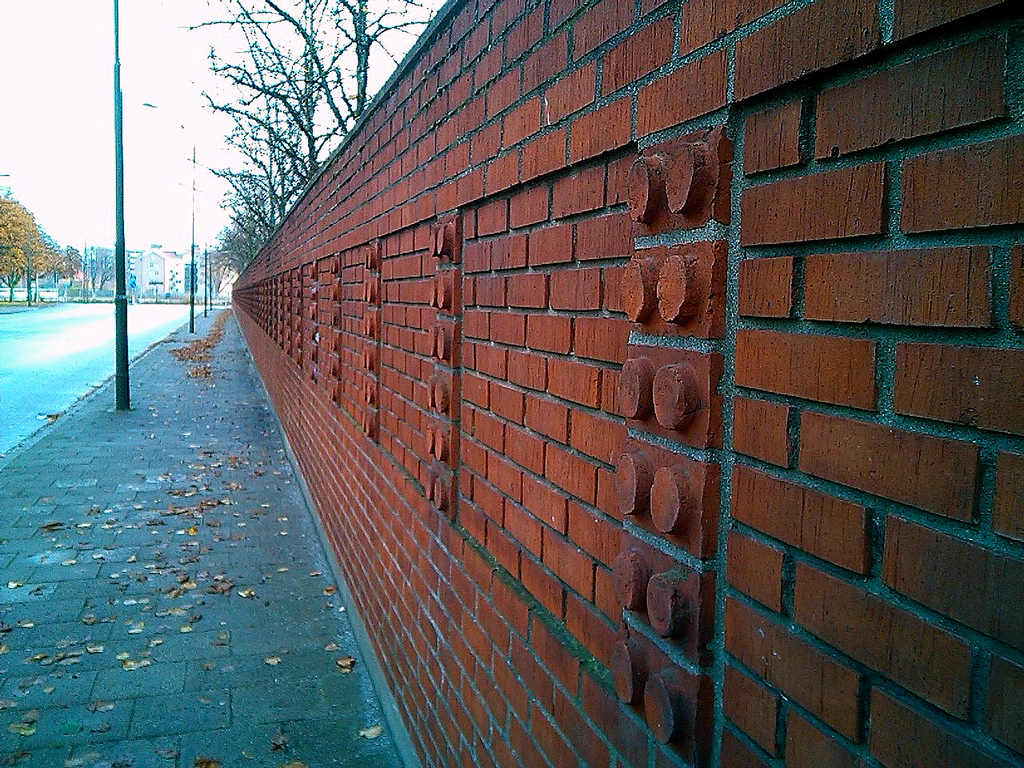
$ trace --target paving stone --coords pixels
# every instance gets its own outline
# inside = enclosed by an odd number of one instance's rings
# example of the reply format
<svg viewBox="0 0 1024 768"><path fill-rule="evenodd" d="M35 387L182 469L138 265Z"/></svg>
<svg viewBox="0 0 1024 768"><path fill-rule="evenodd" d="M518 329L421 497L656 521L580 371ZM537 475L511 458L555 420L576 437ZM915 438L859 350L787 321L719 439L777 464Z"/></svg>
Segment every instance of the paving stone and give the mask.
<svg viewBox="0 0 1024 768"><path fill-rule="evenodd" d="M385 723L364 666L342 675L334 658L359 654L312 517L302 497L273 416L233 319L211 360L211 379L188 378L188 366L168 353L190 339L182 332L138 360L131 369L133 410L115 413L109 387L82 403L22 452L0 459L0 516L8 522L0 539L0 639L9 649L0 655L0 763L57 768L157 767L191 768L197 755L220 758L223 766L278 767L294 759L312 766L401 766L389 731L372 740L358 737L359 729ZM23 737L6 729L32 710L39 710L34 734ZM270 749L283 728L288 745ZM204 335L211 321L197 320L198 331Z"/></svg>

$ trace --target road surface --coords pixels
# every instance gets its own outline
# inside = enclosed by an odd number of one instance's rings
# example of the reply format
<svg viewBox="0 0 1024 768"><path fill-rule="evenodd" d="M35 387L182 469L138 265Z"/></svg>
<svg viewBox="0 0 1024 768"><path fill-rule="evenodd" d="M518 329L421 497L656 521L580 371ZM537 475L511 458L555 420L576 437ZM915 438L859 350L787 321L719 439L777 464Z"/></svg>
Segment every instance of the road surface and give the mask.
<svg viewBox="0 0 1024 768"><path fill-rule="evenodd" d="M0 313L0 456L47 423L47 415L59 414L114 373L114 319L113 304L58 304L26 311ZM128 316L129 354L132 358L188 321L188 306L144 304L130 306Z"/></svg>

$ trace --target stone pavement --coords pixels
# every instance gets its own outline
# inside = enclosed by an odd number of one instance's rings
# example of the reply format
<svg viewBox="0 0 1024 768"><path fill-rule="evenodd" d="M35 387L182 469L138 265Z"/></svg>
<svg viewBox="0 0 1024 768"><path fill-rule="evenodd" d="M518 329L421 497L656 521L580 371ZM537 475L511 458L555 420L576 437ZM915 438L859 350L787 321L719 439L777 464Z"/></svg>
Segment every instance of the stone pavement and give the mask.
<svg viewBox="0 0 1024 768"><path fill-rule="evenodd" d="M131 372L133 411L116 413L109 383L0 466L0 766L176 768L319 766L388 767L403 765L359 649L325 550L288 458L277 424L233 318L220 312L225 334L208 361L175 359L169 352L206 333L214 320L198 318L196 337L180 331L135 362Z"/></svg>

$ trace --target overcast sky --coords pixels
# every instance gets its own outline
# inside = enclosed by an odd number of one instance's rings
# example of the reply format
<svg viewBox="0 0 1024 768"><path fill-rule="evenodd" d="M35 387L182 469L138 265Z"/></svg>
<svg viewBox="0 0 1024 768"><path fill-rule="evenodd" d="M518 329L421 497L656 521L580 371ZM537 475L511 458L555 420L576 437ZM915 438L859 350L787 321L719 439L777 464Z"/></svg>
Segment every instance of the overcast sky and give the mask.
<svg viewBox="0 0 1024 768"><path fill-rule="evenodd" d="M14 196L36 215L37 223L63 246L114 245L113 176L113 103L112 0L0 0L0 53L4 66L4 86L0 95L0 175L0 186L9 186ZM122 85L124 117L126 243L130 250L156 245L187 252L191 241L192 147L196 145L196 244L212 244L229 219L220 206L227 187L205 169L226 167L233 160L223 141L231 122L207 109L202 93L222 87L209 70L208 55L211 45L228 46L219 27L191 31L188 26L223 15L219 0L120 0Z"/></svg>

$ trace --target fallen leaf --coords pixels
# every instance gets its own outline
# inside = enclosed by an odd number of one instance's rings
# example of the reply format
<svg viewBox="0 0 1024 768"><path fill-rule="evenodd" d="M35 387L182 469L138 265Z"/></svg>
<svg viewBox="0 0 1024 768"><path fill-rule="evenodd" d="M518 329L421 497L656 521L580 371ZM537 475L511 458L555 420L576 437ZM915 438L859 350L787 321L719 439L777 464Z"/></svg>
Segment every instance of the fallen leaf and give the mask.
<svg viewBox="0 0 1024 768"><path fill-rule="evenodd" d="M139 622L132 625L128 630L128 634L139 634L143 632L145 626L144 622Z"/></svg>
<svg viewBox="0 0 1024 768"><path fill-rule="evenodd" d="M280 750L286 747L288 743L288 736L284 732L279 730L279 732L271 737L271 751L275 751Z"/></svg>
<svg viewBox="0 0 1024 768"><path fill-rule="evenodd" d="M87 705L87 710L91 712L107 712L113 710L115 706L113 702L105 701L94 701Z"/></svg>
<svg viewBox="0 0 1024 768"><path fill-rule="evenodd" d="M196 757L194 761L193 768L221 768L221 764L219 760L205 757Z"/></svg>
<svg viewBox="0 0 1024 768"><path fill-rule="evenodd" d="M15 581L9 581L6 586L10 589L15 589L23 586L23 582Z"/></svg>
<svg viewBox="0 0 1024 768"><path fill-rule="evenodd" d="M121 661L121 667L127 671L134 671L143 667L149 666L152 663L150 659L142 659L138 660L126 659Z"/></svg>
<svg viewBox="0 0 1024 768"><path fill-rule="evenodd" d="M71 566L76 564L78 560L74 559L66 559L61 562L62 567L63 566Z"/></svg>
<svg viewBox="0 0 1024 768"><path fill-rule="evenodd" d="M270 656L265 658L265 664L272 666L275 666L281 663L282 659L280 656Z"/></svg>
<svg viewBox="0 0 1024 768"><path fill-rule="evenodd" d="M335 660L335 662L340 671L344 673L347 673L351 672L356 662L355 658L351 656L346 656Z"/></svg>
<svg viewBox="0 0 1024 768"><path fill-rule="evenodd" d="M324 650L331 652L336 651L339 647L337 643L331 642L324 646Z"/></svg>
<svg viewBox="0 0 1024 768"><path fill-rule="evenodd" d="M22 628L31 628L35 626L34 622L26 620L19 620L16 625L17 627Z"/></svg>
<svg viewBox="0 0 1024 768"><path fill-rule="evenodd" d="M360 730L358 736L368 739L377 739L383 732L383 728L379 724L371 727Z"/></svg>
<svg viewBox="0 0 1024 768"><path fill-rule="evenodd" d="M92 654L96 654L104 652L104 646L100 644L101 645L87 645L86 648L87 653Z"/></svg>
<svg viewBox="0 0 1024 768"><path fill-rule="evenodd" d="M32 736L36 731L35 726L29 723L16 722L18 723L11 723L8 727L9 732L22 736Z"/></svg>
<svg viewBox="0 0 1024 768"><path fill-rule="evenodd" d="M251 599L256 597L255 591L251 588L246 588L238 591L238 595L243 598Z"/></svg>
<svg viewBox="0 0 1024 768"><path fill-rule="evenodd" d="M322 591L324 595L331 595L337 593L337 587L332 585L325 587Z"/></svg>
<svg viewBox="0 0 1024 768"><path fill-rule="evenodd" d="M194 631L192 624L186 624L179 627L179 633L189 633Z"/></svg>

